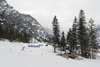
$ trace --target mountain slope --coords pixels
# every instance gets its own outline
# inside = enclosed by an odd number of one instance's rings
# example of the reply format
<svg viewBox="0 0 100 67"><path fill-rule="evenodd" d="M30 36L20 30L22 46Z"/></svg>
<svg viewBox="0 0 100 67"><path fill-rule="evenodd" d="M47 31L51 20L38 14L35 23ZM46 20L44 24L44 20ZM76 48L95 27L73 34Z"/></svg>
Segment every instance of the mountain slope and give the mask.
<svg viewBox="0 0 100 67"><path fill-rule="evenodd" d="M20 13L11 6L8 4L7 4L6 0L0 0L0 19L2 20L4 25L3 24L4 29L5 27L9 27L10 24L15 24L17 29L21 32L21 31L25 31L33 37L33 38L36 37L42 40L47 39L48 39L50 35L46 32L43 28L37 21L37 20L29 15L22 14ZM5 22L6 21L8 22Z"/></svg>

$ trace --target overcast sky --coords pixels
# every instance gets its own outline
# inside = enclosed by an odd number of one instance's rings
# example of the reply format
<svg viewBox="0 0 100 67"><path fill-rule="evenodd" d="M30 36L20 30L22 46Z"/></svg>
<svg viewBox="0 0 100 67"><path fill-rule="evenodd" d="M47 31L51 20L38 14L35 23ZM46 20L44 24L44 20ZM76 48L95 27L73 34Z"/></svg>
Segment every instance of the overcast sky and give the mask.
<svg viewBox="0 0 100 67"><path fill-rule="evenodd" d="M78 19L79 13L79 12L82 8L83 9L85 13L86 21L88 22L90 18L93 18L95 22L96 25L100 24L100 0L5 0L9 3L8 4L14 7L14 9L18 10L19 12L25 14L29 14L33 17L45 28L47 28L52 29L52 25L51 22L52 22L55 15L56 15L59 22L60 29L61 33L63 31L67 32L69 28L71 28L75 15Z"/></svg>

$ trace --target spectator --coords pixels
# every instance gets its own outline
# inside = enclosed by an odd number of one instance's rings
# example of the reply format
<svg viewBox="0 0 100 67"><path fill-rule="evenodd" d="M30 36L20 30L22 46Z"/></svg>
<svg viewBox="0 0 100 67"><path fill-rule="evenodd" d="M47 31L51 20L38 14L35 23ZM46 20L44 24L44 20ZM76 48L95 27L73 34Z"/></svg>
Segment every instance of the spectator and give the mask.
<svg viewBox="0 0 100 67"><path fill-rule="evenodd" d="M87 60L89 57L89 55L87 53L86 56Z"/></svg>

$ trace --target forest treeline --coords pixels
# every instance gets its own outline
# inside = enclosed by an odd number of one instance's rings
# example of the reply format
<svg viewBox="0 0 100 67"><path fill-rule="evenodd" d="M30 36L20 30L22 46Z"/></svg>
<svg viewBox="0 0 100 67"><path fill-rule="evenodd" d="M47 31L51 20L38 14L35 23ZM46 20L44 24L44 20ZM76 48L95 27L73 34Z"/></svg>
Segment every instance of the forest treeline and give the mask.
<svg viewBox="0 0 100 67"><path fill-rule="evenodd" d="M24 43L29 43L31 39L31 35L28 34L25 31L22 31L17 29L17 26L15 24L12 23L12 24L7 23L7 21L4 18L0 18L0 38L2 41L3 39L8 39L10 42L13 42L14 41L14 42L24 42ZM7 23L6 25L4 23ZM1 17L2 15L0 15ZM7 26L6 26L7 25Z"/></svg>
<svg viewBox="0 0 100 67"><path fill-rule="evenodd" d="M72 28L70 28L67 34L66 39L65 36L64 30L60 36L60 28L58 20L56 16L54 18L52 22L53 34L54 49L54 52L56 52L56 48L58 48L58 47L62 49L63 51L67 49L66 48L70 49L71 51L75 53L80 50L80 52L81 56L85 57L87 55L85 54L90 54L90 53L92 54L92 58L95 58L95 52L93 52L98 50L96 46L98 45L97 38L97 28L95 24L94 25L94 20L91 18L87 23L86 21L85 14L83 10L80 10L78 20L77 17L75 17L73 23ZM92 50L92 53L89 51Z"/></svg>

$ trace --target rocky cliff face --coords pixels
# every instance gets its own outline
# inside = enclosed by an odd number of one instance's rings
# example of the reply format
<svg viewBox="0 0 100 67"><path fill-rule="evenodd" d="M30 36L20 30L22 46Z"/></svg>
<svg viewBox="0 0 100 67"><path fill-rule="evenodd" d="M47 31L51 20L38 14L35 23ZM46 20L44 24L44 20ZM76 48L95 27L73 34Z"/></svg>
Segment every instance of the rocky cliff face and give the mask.
<svg viewBox="0 0 100 67"><path fill-rule="evenodd" d="M37 20L29 15L22 14L20 13L11 6L8 4L7 4L6 0L0 0L0 17L3 22L4 26L4 28L7 27L9 27L10 24L15 24L17 29L18 29L20 33L20 31L25 31L33 37L33 38L36 37L42 40L42 39L46 39L47 38L48 39L50 35L48 34L38 22Z"/></svg>

